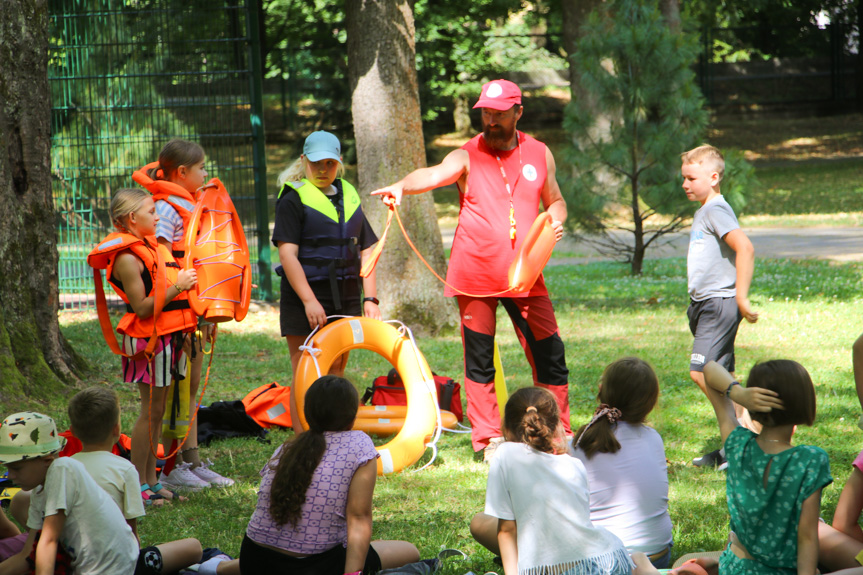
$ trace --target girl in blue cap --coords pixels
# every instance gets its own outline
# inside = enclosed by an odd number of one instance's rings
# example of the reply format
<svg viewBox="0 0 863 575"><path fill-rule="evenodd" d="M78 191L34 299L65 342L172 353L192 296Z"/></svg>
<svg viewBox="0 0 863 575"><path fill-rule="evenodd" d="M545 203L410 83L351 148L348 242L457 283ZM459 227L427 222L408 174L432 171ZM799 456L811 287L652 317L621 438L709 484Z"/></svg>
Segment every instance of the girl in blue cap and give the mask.
<svg viewBox="0 0 863 575"><path fill-rule="evenodd" d="M279 252L280 266L276 271L281 277L280 321L281 333L288 341L293 374L296 372L301 354L300 347L312 329L323 327L331 315L360 316L380 319L374 272L362 280L359 275L363 259L369 255L378 239L363 212L357 190L342 177L344 170L339 139L327 131L316 131L306 137L301 157L278 177L280 189L276 205L275 225L272 240ZM341 376L344 372L349 354L345 354L331 366L330 373ZM296 432L300 431L294 398L291 394L291 417Z"/></svg>

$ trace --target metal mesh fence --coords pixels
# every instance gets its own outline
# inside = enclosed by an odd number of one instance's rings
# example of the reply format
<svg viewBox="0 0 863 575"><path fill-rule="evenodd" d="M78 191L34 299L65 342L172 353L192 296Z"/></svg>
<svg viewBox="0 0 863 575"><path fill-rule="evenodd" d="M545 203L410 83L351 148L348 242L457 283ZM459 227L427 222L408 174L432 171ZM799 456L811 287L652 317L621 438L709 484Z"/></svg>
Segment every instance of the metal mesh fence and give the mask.
<svg viewBox="0 0 863 575"><path fill-rule="evenodd" d="M112 228L107 211L112 191L136 185L130 177L135 170L157 158L160 148L173 137L199 142L207 152L207 172L225 182L245 228L252 262L269 259L267 214L256 209L257 204L266 200L263 132L260 128L260 94L255 95L254 52L257 40L254 19L243 0L176 1L172 0L54 0L50 5L53 26L49 71L52 100L52 174L58 238L61 310L93 307L92 273L86 262L86 254ZM253 297L270 297L269 262L260 261L252 280L260 286Z"/></svg>
<svg viewBox="0 0 863 575"><path fill-rule="evenodd" d="M802 23L797 26L779 26L775 27L751 26L706 29L702 33L703 51L699 68L699 74L702 90L711 105L764 105L839 102L854 98L854 43L848 40L844 26L836 23L822 26ZM771 56L778 53L783 57Z"/></svg>

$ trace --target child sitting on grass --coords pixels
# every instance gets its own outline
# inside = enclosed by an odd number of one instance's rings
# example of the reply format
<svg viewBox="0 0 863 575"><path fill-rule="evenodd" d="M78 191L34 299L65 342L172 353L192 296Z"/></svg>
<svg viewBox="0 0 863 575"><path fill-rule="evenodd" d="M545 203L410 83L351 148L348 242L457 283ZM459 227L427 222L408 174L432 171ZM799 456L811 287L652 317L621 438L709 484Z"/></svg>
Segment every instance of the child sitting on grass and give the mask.
<svg viewBox="0 0 863 575"><path fill-rule="evenodd" d="M584 466L578 459L568 456L563 446L565 440L557 402L552 394L542 387L521 388L509 398L504 411L504 433L507 440L498 447L489 469L485 511L474 516L470 526L473 537L490 551L500 555L506 575L537 573L574 573L616 575L628 575L632 569L630 558L621 540L603 527L594 526L590 521L589 490Z"/></svg>
<svg viewBox="0 0 863 575"><path fill-rule="evenodd" d="M137 470L129 461L112 453L112 447L120 437L120 408L116 391L103 386L94 386L77 393L69 402L68 409L72 432L82 443L82 450L71 457L81 462L99 486L104 489L122 512L129 526L137 538L137 518L145 516L144 501L140 495ZM202 554L201 543L193 537L140 549L135 575L156 575L160 573L174 573L180 569L199 562Z"/></svg>
<svg viewBox="0 0 863 575"><path fill-rule="evenodd" d="M818 530L821 490L832 482L827 454L818 447L790 444L797 424L813 425L816 412L815 390L809 374L799 363L789 360L773 360L755 365L750 372L746 389L742 388L727 370L713 361L704 367L706 389L716 414L728 464L726 489L731 531L728 546L720 557L719 570L724 575L740 575L752 573L795 573L799 575L815 575L819 552ZM739 426L731 400L750 410L753 420L763 425L760 435Z"/></svg>
<svg viewBox="0 0 863 575"><path fill-rule="evenodd" d="M99 487L80 462L67 457L58 459L57 455L66 440L58 436L53 419L39 413L23 412L8 416L0 426L0 463L6 466L10 479L21 488L32 492L27 524L29 534L23 550L0 564L0 575L22 575L33 571L33 566L28 561L35 546L35 572L39 575L53 574L59 551L71 557L71 569L78 575L133 575L138 557L138 544L132 531L115 504L104 490Z"/></svg>
<svg viewBox="0 0 863 575"><path fill-rule="evenodd" d="M265 573L290 573L294 575L352 575L369 574L419 561L419 553L413 544L403 541L372 541L372 500L377 474L377 453L371 439L364 432L351 430L360 404L356 389L347 379L327 374L315 381L305 395L304 412L310 429L280 445L260 473L262 477L256 508L248 525L238 560L218 562L218 557L201 565L198 573L206 575L259 575Z"/></svg>
<svg viewBox="0 0 863 575"><path fill-rule="evenodd" d="M621 538L630 552L643 551L657 568L668 568L671 559L672 525L668 510L668 495L669 487L664 443L658 432L644 423L656 404L659 396L659 383L655 372L647 362L635 357L620 358L607 366L602 375L598 396L599 406L590 422L580 428L574 436L571 453L585 465L590 491L590 518L594 525L602 526Z"/></svg>

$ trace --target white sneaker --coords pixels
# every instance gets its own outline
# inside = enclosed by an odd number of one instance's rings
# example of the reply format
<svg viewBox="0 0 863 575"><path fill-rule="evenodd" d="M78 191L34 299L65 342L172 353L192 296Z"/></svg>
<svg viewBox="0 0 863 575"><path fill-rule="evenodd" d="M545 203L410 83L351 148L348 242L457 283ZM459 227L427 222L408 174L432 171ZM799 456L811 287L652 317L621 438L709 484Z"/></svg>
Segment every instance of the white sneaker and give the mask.
<svg viewBox="0 0 863 575"><path fill-rule="evenodd" d="M176 488L198 490L209 487L210 483L202 479L192 472L190 463L182 463L175 466L169 475L161 474L160 482L167 486Z"/></svg>
<svg viewBox="0 0 863 575"><path fill-rule="evenodd" d="M210 469L212 461L208 459L205 464L203 461L200 466L191 469L192 473L202 480L212 486L221 487L231 486L235 483L233 479L225 477Z"/></svg>

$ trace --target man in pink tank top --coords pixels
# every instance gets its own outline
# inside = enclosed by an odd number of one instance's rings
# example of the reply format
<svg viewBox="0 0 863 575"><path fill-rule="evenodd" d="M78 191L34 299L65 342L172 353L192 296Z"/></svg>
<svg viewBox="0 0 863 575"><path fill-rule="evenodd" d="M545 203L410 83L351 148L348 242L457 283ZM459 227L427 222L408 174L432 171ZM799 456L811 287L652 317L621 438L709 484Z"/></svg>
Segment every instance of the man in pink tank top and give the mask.
<svg viewBox="0 0 863 575"><path fill-rule="evenodd" d="M438 165L413 171L402 180L371 193L391 197L399 204L403 195L420 194L435 188L457 183L460 194L459 222L453 242L444 295L457 298L460 311L465 370L464 377L474 450L490 456L501 435L500 419L494 386L493 354L496 306L501 303L509 315L533 372L534 384L548 389L557 399L565 432L569 435L568 376L564 347L542 275L530 291L516 294L508 291L508 270L539 211L540 202L552 218L556 240L561 240L567 210L556 179L554 158L546 145L518 131L515 127L523 112L521 92L517 85L506 80L495 80L485 84L474 108L481 108L483 132L449 154Z"/></svg>

